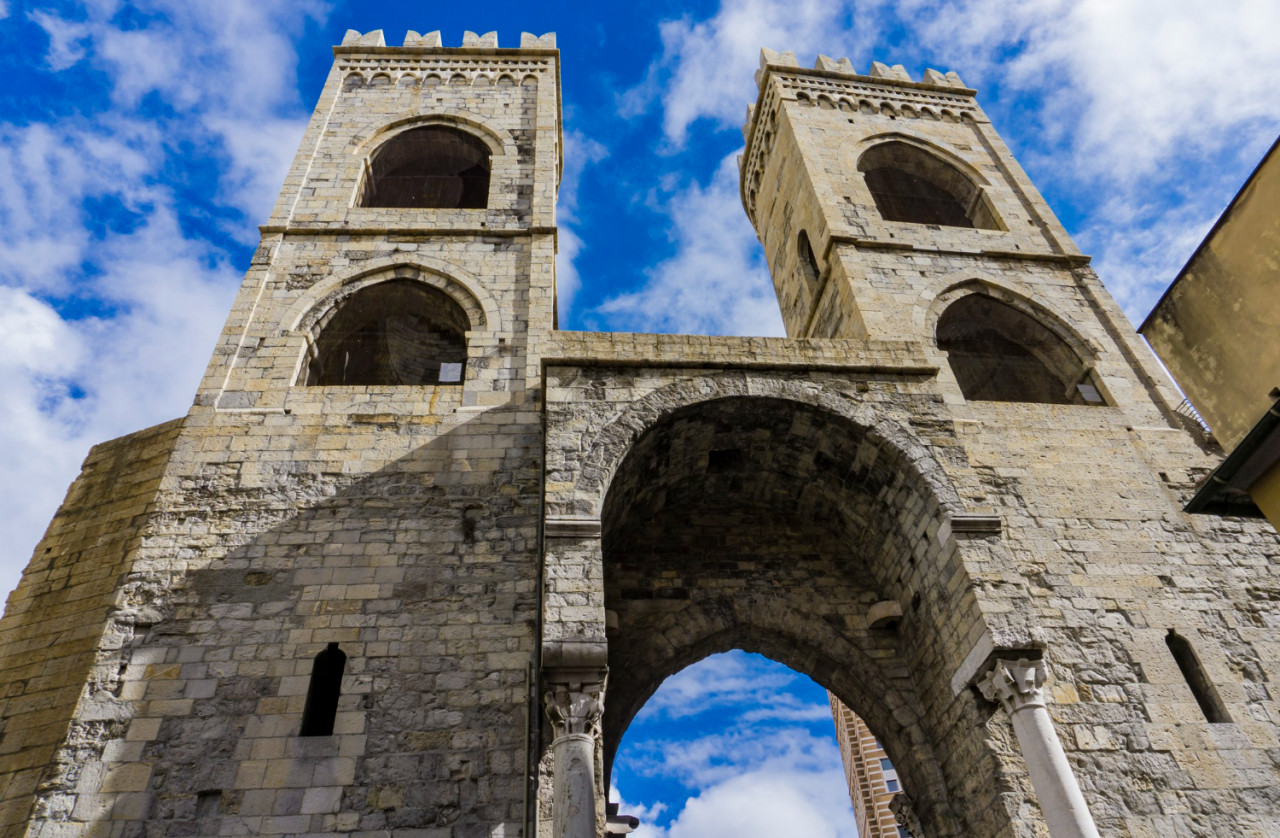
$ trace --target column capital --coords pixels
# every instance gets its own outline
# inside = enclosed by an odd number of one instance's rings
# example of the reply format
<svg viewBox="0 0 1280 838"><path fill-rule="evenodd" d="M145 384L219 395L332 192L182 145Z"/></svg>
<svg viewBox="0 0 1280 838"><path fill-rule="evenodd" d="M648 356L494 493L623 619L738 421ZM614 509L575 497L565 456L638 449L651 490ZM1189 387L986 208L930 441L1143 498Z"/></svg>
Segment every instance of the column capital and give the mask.
<svg viewBox="0 0 1280 838"><path fill-rule="evenodd" d="M1045 698L1043 688L1048 676L1048 665L1043 659L1031 660L1024 657L1016 660L997 659L989 672L977 681L977 685L986 699L998 702L1010 715L1026 708L1045 707Z"/></svg>
<svg viewBox="0 0 1280 838"><path fill-rule="evenodd" d="M604 682L555 685L544 694L547 714L552 723L556 739L573 734L599 735L599 723L604 709L603 700Z"/></svg>

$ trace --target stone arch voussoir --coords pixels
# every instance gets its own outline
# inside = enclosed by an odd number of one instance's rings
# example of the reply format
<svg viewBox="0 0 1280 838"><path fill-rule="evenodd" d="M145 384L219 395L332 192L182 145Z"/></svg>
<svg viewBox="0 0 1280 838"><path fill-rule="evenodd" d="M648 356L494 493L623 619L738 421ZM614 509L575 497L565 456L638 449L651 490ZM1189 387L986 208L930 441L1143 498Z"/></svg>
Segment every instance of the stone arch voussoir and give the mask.
<svg viewBox="0 0 1280 838"><path fill-rule="evenodd" d="M418 255L411 259L388 257L363 262L357 270L335 274L312 285L293 304L282 319L282 326L289 331L309 330L342 300L362 289L378 283L398 279L412 279L433 287L454 299L466 312L473 332L489 331L497 326L497 304L477 277L451 263L431 257Z"/></svg>
<svg viewBox="0 0 1280 838"><path fill-rule="evenodd" d="M875 407L813 380L789 377L725 372L683 379L644 396L626 407L602 428L585 448L582 462L569 497L555 498L575 514L599 517L613 477L633 445L644 433L674 412L701 403L730 398L768 398L798 403L840 417L865 429L869 437L895 452L929 490L942 508L951 513L963 513L963 505L956 490L925 443L909 429L879 412Z"/></svg>
<svg viewBox="0 0 1280 838"><path fill-rule="evenodd" d="M1102 352L1097 343L1085 336L1083 329L1064 314L1059 313L1054 305L1037 292L1014 280L982 275L963 278L945 277L934 282L921 291L913 310L913 323L927 339L927 343L935 352L934 339L939 319L947 308L961 298L973 294L985 294L1018 310L1037 321L1062 339L1076 354L1082 363L1088 365L1096 362Z"/></svg>

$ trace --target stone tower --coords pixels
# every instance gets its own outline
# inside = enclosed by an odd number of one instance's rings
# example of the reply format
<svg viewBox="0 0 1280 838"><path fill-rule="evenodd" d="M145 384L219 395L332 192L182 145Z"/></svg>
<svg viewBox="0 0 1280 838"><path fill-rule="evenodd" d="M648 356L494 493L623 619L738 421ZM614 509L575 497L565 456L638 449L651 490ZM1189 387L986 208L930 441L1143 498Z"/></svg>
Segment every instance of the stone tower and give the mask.
<svg viewBox="0 0 1280 838"><path fill-rule="evenodd" d="M554 210L560 151L558 57L552 38L525 36L518 50L469 33L459 49L411 32L401 48L353 31L345 40L192 409L186 417L94 448L0 622L0 822L7 837L386 834L411 838L587 837L628 830L603 797L615 751L630 721L666 677L712 653L738 648L762 653L814 678L866 722L892 759L904 791L894 808L918 836L1271 835L1279 822L1276 703L1268 682L1280 670L1278 546L1274 533L1250 522L1191 520L1179 502L1215 457L1178 415L1161 373L957 77L874 66L869 76L824 58L811 71L766 50L742 163L742 197L770 261L790 339L570 333L554 326Z"/></svg>
<svg viewBox="0 0 1280 838"><path fill-rule="evenodd" d="M541 488L540 374L530 338L553 328L555 209L561 152L558 54L552 37L523 36L520 49L499 48L495 35L468 34L461 48L442 49L439 34L409 34L403 47L386 47L381 31L345 38L194 402L186 418L95 447L9 606L0 638L4 645L3 826L7 837L85 831L103 835L344 832L449 825L457 835L521 835L539 709L530 668L537 660L539 511Z"/></svg>

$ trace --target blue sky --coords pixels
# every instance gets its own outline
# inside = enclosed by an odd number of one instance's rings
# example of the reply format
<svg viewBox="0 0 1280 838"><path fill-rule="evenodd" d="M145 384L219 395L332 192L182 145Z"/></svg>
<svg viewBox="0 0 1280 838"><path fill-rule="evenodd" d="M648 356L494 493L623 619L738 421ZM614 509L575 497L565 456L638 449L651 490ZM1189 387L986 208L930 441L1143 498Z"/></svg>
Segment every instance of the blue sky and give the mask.
<svg viewBox="0 0 1280 838"><path fill-rule="evenodd" d="M823 2L812 0L705 0L701 2L456 4L295 0L0 2L0 171L0 374L6 397L0 404L0 590L11 588L91 444L184 414L331 61L330 48L347 29L384 29L391 44L407 30L443 30L446 45L460 44L463 30L498 31L503 44L517 44L520 31L557 32L562 55L567 169L560 202L562 323L567 328L780 335L781 327L761 252L739 205L734 162L760 45L792 50L808 65L819 51L865 70L873 60L959 72L1073 235L1131 318L1140 321L1280 130L1275 91L1280 88L1280 5L1271 0L998 0ZM637 771L620 791L637 806L654 806L662 782ZM707 797L729 780L684 768L685 792ZM662 822L672 838L699 832L670 799ZM764 699L749 690L739 705L721 704L715 716L732 724L731 705L749 714ZM677 719L654 711L653 723L678 732ZM804 689L798 681L777 687L784 697ZM723 794L752 795L746 779Z"/></svg>

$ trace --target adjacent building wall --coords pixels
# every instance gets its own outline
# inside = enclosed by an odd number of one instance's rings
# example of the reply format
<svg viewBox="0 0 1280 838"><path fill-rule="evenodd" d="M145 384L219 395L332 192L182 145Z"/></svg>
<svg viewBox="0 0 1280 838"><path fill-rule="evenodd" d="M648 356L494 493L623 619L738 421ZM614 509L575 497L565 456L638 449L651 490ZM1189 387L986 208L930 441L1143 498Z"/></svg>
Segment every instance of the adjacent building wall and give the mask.
<svg viewBox="0 0 1280 838"><path fill-rule="evenodd" d="M1270 392L1280 385L1280 144L1276 142L1140 328L1142 332L1227 451L1239 444L1276 399Z"/></svg>

